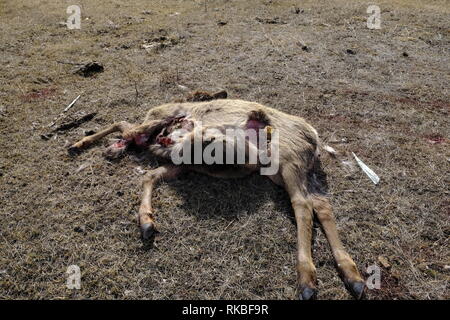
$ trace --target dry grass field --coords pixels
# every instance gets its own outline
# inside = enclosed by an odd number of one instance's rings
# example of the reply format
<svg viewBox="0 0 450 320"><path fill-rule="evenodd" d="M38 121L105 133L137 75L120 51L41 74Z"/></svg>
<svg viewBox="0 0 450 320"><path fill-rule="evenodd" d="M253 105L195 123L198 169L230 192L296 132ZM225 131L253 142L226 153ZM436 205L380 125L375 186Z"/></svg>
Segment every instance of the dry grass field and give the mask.
<svg viewBox="0 0 450 320"><path fill-rule="evenodd" d="M118 1L80 0L74 1L26 0L0 0L0 190L0 299L296 299L295 267L296 228L287 194L264 177L256 175L244 180L218 180L193 173L182 179L161 184L154 197L160 232L152 249L142 244L135 218L141 196L140 181L142 172L158 165L153 158L134 152L112 163L101 156L108 138L73 159L67 155L66 147L89 131L96 131L115 121L141 122L147 109L183 96L180 86L211 91L226 89L230 97L255 101L306 118L329 144L343 153L346 160L355 164L350 152L354 152L381 177L380 185L374 185L358 167L350 171L328 159L324 164L342 240L362 272L375 263L382 268L381 288L367 291L367 299L449 299L450 261L449 246L450 224L449 176L450 44L450 6L448 1L378 1L208 0L205 8L204 0ZM335 269L329 246L319 226L314 229L313 254L318 274L318 299L351 299ZM96 112L94 118L75 127L50 134L48 126L78 94L82 96L56 125ZM76 63L99 61L105 70L88 78L72 73ZM77 264L82 272L81 290L66 289L67 266ZM81 29L69 30L65 25L68 5L81 6ZM381 7L381 30L370 30L366 25L370 3Z"/></svg>

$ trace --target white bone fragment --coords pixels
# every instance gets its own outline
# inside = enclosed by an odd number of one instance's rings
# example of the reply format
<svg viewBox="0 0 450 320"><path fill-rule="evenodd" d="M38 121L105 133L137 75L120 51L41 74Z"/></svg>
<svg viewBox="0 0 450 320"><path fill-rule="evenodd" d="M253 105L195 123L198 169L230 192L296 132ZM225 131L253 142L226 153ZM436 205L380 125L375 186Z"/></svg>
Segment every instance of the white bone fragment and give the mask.
<svg viewBox="0 0 450 320"><path fill-rule="evenodd" d="M353 155L358 164L367 176L371 179L374 184L378 184L380 180L380 179L376 173L371 169L363 162L352 152Z"/></svg>

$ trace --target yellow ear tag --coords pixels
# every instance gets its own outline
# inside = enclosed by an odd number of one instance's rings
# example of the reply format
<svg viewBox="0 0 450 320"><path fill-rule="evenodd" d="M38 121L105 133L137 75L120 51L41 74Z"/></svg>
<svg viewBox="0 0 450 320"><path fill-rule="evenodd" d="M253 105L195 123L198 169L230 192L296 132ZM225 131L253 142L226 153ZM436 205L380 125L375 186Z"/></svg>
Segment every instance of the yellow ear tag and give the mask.
<svg viewBox="0 0 450 320"><path fill-rule="evenodd" d="M271 139L271 135L273 131L273 128L270 126L266 126L265 129L267 134L267 138L270 139Z"/></svg>

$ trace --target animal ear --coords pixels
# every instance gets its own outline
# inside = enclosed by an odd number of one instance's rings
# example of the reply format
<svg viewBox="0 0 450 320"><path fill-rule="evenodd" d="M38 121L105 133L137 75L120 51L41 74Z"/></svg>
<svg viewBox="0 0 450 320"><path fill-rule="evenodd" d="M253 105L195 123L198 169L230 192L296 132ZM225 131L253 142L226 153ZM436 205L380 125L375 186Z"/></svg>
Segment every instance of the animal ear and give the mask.
<svg viewBox="0 0 450 320"><path fill-rule="evenodd" d="M189 102L198 102L209 101L213 100L213 97L208 92L202 91L197 90L197 91L191 93L186 97L186 101Z"/></svg>
<svg viewBox="0 0 450 320"><path fill-rule="evenodd" d="M222 91L217 92L212 95L213 99L226 99L228 95L226 91L224 90L220 90Z"/></svg>
<svg viewBox="0 0 450 320"><path fill-rule="evenodd" d="M211 94L205 91L197 91L190 93L186 96L186 102L198 102L209 101L219 99L226 99L227 97L227 91L223 90L212 94Z"/></svg>
<svg viewBox="0 0 450 320"><path fill-rule="evenodd" d="M270 122L268 117L265 113L265 112L259 109L258 110L254 110L250 111L248 115L248 119L249 121L251 120L260 122L266 125L270 125Z"/></svg>

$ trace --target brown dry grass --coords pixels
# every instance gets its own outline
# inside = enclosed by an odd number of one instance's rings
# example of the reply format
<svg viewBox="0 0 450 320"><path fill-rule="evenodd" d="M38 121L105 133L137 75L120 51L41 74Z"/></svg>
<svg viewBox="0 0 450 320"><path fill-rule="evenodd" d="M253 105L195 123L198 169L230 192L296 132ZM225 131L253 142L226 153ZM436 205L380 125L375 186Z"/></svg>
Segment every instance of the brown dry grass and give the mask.
<svg viewBox="0 0 450 320"><path fill-rule="evenodd" d="M101 143L73 160L66 155L65 143L81 137L84 129L98 129L117 120L140 121L148 108L181 96L175 81L192 89L226 89L232 97L253 100L308 119L328 141L347 141L333 146L343 151L356 153L382 177L381 185L375 186L359 171L349 173L329 162L325 163L338 223L345 244L362 271L383 255L393 267L383 270L382 289L368 292L369 299L449 299L449 257L448 142L449 128L449 9L447 1L386 1L379 3L382 10L382 30L371 31L365 27L367 1L243 1L209 0L206 13L202 1L107 1L77 1L82 7L82 30L68 30L57 23L66 19L66 1L1 1L0 110L1 154L0 298L174 298L295 299L295 227L286 194L262 177L225 181L192 174L186 179L162 185L154 197L161 233L152 251L142 247L134 218L140 198L139 176L134 167L148 168L157 164L129 157L110 163L101 157ZM349 299L337 275L326 241L319 228L315 230L314 251L321 299ZM46 141L40 138L44 128L72 99L82 92L82 96L70 114L97 112L95 120ZM57 60L78 62L97 60L105 64L105 72L90 79L71 74L72 67ZM75 263L82 269L82 290L72 292L65 288L66 268ZM163 33L175 41L155 52L147 53L141 46ZM263 24L254 18L268 19L279 18L284 24ZM135 81L140 95L135 103ZM355 55L346 54L347 48L356 51ZM294 14L293 6L304 10ZM87 168L76 173L81 164Z"/></svg>

